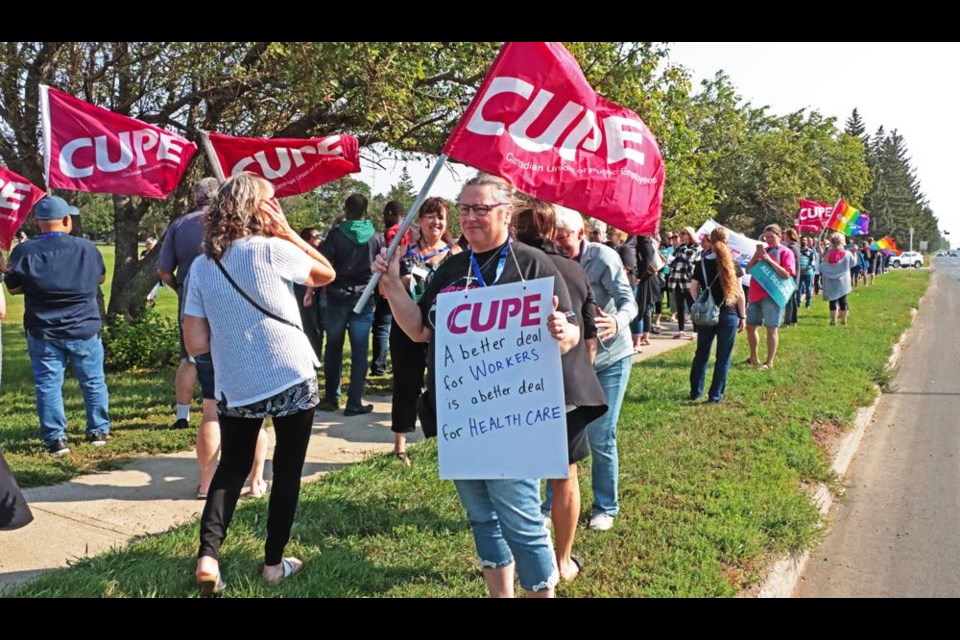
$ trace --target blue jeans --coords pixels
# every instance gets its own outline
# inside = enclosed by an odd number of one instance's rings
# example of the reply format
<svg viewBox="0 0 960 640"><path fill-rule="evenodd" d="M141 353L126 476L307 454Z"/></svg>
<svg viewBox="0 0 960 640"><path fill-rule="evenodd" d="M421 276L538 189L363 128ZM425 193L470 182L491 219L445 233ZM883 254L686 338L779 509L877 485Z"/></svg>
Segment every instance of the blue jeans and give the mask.
<svg viewBox="0 0 960 640"><path fill-rule="evenodd" d="M805 293L806 297L805 307L810 309L813 292L813 276L812 272L807 274L801 274L797 296L798 306Z"/></svg>
<svg viewBox="0 0 960 640"><path fill-rule="evenodd" d="M592 515L604 514L614 516L619 513L618 492L618 458L616 438L616 427L632 368L633 358L632 354L623 358L601 371L597 371L597 376L607 398L608 412L588 424L586 430L591 452L592 486L594 497ZM550 511L552 504L552 484L547 482L546 497L542 504L543 511Z"/></svg>
<svg viewBox="0 0 960 640"><path fill-rule="evenodd" d="M738 316L722 307L718 324L712 327L698 326L698 334L697 347L690 374L690 399L697 399L702 394L712 346L715 336L717 341L716 358L713 377L708 395L709 401L720 402L723 397L739 320Z"/></svg>
<svg viewBox="0 0 960 640"><path fill-rule="evenodd" d="M67 423L62 394L65 370L68 362L80 386L86 411L86 433L90 436L109 433L111 427L108 396L103 367L104 355L101 339L98 335L87 339L47 339L34 337L28 331L27 342L35 384L40 436L47 447L59 440L66 440L66 429Z"/></svg>
<svg viewBox="0 0 960 640"><path fill-rule="evenodd" d="M325 401L338 404L341 392L341 380L343 365L343 347L345 335L348 331L351 349L351 372L346 405L346 409L361 409L362 399L368 367L369 346L374 304L371 297L370 305L360 314L353 313L355 301L329 300L323 310L323 318L327 341L324 365L325 385Z"/></svg>
<svg viewBox="0 0 960 640"><path fill-rule="evenodd" d="M510 480L454 480L455 485L470 522L481 567L486 568L502 568L516 562L516 571L522 588L528 591L539 591L555 586L559 579L553 547L539 507L539 481L534 479Z"/></svg>
<svg viewBox="0 0 960 640"><path fill-rule="evenodd" d="M383 375L386 371L387 357L389 353L389 340L392 322L392 315L388 300L375 295L377 299L374 312L372 334L373 332L373 350L370 369L374 374Z"/></svg>

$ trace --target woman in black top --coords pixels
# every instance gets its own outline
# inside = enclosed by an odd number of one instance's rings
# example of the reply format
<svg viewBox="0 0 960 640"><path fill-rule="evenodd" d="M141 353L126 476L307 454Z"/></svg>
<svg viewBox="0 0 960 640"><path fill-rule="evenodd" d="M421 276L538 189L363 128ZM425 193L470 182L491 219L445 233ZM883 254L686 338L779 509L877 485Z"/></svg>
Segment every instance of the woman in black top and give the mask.
<svg viewBox="0 0 960 640"><path fill-rule="evenodd" d="M412 341L396 323L392 323L390 333L390 352L394 369L391 414L391 429L394 434L394 455L403 465L410 466L410 461L406 451L406 434L414 432L417 418L417 404L423 389L427 352L425 344ZM460 252L460 248L454 243L447 227L450 212L448 204L442 198L432 197L424 201L418 212L419 236L414 245L405 248L401 247L400 272L403 282L412 299L418 302L436 269L452 255Z"/></svg>
<svg viewBox="0 0 960 640"><path fill-rule="evenodd" d="M640 320L640 336L639 345L650 345L649 334L651 330L653 309L661 298L661 283L659 273L662 263L652 237L648 236L637 236L636 241L636 257L638 277L636 300L638 304L638 316Z"/></svg>
<svg viewBox="0 0 960 640"><path fill-rule="evenodd" d="M428 343L428 367L427 388L431 400L420 404L436 407L437 393L434 361L436 300L439 293L515 282L553 276L556 310L545 317L545 327L551 338L558 341L561 355L568 352L581 341L579 328L566 314L571 308L568 290L552 261L542 252L510 240L509 231L513 213L513 189L506 180L481 173L464 185L458 205L461 226L470 246L470 251L455 255L439 268L429 283L418 305L411 300L399 277L399 259L387 264L384 251L376 259L370 269L383 275L383 291L390 303L395 322L415 341ZM552 597L559 577L552 545L540 509L540 484L537 478L521 479L459 479L453 481L470 522L488 591L492 597L513 597L515 576L530 597ZM428 424L421 419L426 434Z"/></svg>
<svg viewBox="0 0 960 640"><path fill-rule="evenodd" d="M743 273L733 259L729 248L727 230L717 226L702 242L703 249L702 258L694 266L691 285L691 294L695 299L705 287L709 287L714 301L720 308L719 324L711 327L697 326L697 348L690 374L690 400L697 400L702 393L712 344L715 336L717 340L716 359L713 378L708 395L708 402L720 402L723 396L736 334L745 328L745 301L739 280Z"/></svg>
<svg viewBox="0 0 960 640"><path fill-rule="evenodd" d="M629 283L635 299L638 303L638 310L643 308L639 306L638 291L638 271L636 237L612 226L607 227L608 246L615 250L620 258ZM641 341L643 312L641 312L631 321L630 326L634 350L635 354L641 352Z"/></svg>
<svg viewBox="0 0 960 640"><path fill-rule="evenodd" d="M583 560L571 554L581 506L577 467L577 463L590 455L585 426L608 411L607 400L592 364L597 348L596 305L588 278L579 262L570 259L566 251L554 243L556 214L553 206L543 201L534 201L531 207L521 209L517 215L517 239L526 245L540 249L550 257L559 272L569 291L572 309L579 317L583 339L572 349L561 357L565 397L569 409L566 413L568 448L569 476L564 479L550 479L552 500L543 504L541 508L551 516L556 536L556 556L561 578L566 581L574 580L580 572Z"/></svg>

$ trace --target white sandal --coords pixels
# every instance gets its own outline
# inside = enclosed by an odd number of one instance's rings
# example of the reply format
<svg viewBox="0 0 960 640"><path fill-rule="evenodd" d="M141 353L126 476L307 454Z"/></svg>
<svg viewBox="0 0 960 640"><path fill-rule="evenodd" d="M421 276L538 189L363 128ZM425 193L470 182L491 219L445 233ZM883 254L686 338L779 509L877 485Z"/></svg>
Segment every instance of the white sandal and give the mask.
<svg viewBox="0 0 960 640"><path fill-rule="evenodd" d="M272 584L278 584L302 570L305 564L299 559L291 557L285 557L281 559L282 576L274 579L269 579L264 576L264 580Z"/></svg>

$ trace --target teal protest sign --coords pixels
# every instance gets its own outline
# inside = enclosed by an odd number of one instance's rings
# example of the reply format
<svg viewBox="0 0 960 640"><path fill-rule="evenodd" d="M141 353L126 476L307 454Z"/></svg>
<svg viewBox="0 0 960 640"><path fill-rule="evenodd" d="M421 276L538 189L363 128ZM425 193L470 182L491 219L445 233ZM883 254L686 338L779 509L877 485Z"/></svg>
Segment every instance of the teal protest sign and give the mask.
<svg viewBox="0 0 960 640"><path fill-rule="evenodd" d="M751 287L760 284L781 309L785 307L788 299L794 292L796 288L796 283L793 277L781 278L767 261L760 261L748 270L748 274L752 277Z"/></svg>

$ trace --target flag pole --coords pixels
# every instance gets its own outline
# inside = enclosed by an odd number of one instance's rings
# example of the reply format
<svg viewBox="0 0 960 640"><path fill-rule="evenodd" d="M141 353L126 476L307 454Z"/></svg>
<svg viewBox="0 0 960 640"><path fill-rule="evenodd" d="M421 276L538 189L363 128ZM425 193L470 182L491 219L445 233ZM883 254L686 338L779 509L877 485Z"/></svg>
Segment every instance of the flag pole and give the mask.
<svg viewBox="0 0 960 640"><path fill-rule="evenodd" d="M841 196L835 204L830 217L825 225L821 231L820 235L818 239L818 243L822 241L828 229L833 230L829 225L833 219L834 213L842 200Z"/></svg>
<svg viewBox="0 0 960 640"><path fill-rule="evenodd" d="M398 232L390 244L385 257L388 265L400 244L402 239L426 197L447 158L447 154L441 154L424 183L418 195L401 224ZM357 314L361 313L379 282L381 278L381 273L374 273L353 310Z"/></svg>
<svg viewBox="0 0 960 640"><path fill-rule="evenodd" d="M200 134L204 149L215 176L218 180L220 184L224 183L226 179L219 161L213 148L212 144L209 139L208 132L200 130Z"/></svg>

